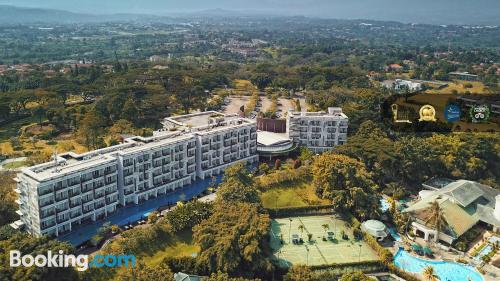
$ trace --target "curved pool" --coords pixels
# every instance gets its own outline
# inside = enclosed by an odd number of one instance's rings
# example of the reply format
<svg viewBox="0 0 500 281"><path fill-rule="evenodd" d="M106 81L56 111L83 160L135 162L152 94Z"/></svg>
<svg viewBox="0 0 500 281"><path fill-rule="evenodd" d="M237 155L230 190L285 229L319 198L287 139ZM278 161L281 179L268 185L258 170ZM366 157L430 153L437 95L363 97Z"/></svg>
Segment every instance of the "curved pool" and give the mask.
<svg viewBox="0 0 500 281"><path fill-rule="evenodd" d="M394 257L394 264L399 268L408 272L415 273L422 273L424 268L428 266L432 266L440 280L441 281L484 281L484 280L480 273L470 266L454 262L440 261L432 261L421 259L410 254L403 249L400 249Z"/></svg>

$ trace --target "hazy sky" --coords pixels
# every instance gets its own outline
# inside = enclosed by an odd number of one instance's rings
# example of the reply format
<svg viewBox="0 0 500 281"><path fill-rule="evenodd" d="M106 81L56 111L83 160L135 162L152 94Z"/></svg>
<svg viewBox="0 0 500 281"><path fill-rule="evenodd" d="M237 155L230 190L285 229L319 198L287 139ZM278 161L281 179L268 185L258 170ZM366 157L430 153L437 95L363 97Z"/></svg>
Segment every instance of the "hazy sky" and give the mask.
<svg viewBox="0 0 500 281"><path fill-rule="evenodd" d="M95 13L140 13L163 14L182 12L189 12L213 9L237 10L270 14L315 16L333 18L351 18L396 20L406 22L451 22L458 23L469 20L480 22L500 17L500 0L0 0L0 4L7 4L21 6L62 9L76 12Z"/></svg>

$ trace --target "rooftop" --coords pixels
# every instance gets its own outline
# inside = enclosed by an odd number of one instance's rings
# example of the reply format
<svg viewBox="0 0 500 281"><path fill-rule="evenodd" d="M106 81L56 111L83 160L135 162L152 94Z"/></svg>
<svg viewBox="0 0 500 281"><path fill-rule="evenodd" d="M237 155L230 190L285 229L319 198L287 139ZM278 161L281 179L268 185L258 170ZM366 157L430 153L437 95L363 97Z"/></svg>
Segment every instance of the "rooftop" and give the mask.
<svg viewBox="0 0 500 281"><path fill-rule="evenodd" d="M454 235L458 237L478 222L482 221L495 226L500 226L500 220L496 219L494 215L494 211L496 199L500 192L488 186L476 182L464 180L457 180L445 186L438 190L430 191L431 193L420 199L403 211L413 213L415 217L425 221L429 214L429 207L432 202L438 202L449 225Z"/></svg>
<svg viewBox="0 0 500 281"><path fill-rule="evenodd" d="M256 122L248 119L242 118L235 114L224 114L214 111L208 111L206 112L196 113L185 115L165 118L162 123L163 123L164 128L158 132L172 131L197 132L209 131L224 128L235 125L255 123Z"/></svg>
<svg viewBox="0 0 500 281"><path fill-rule="evenodd" d="M235 115L226 115L213 111L204 112L167 118L164 121L165 128L155 132L152 137L133 136L125 139L124 143L80 154L69 152L55 156L52 161L26 168L22 170L22 173L38 181L43 181L68 175L75 172L93 168L100 165L116 161L115 155L121 155L132 154L161 146L167 144L186 141L191 138L196 134L202 134L220 130L239 125L255 123L254 121L242 118Z"/></svg>
<svg viewBox="0 0 500 281"><path fill-rule="evenodd" d="M177 123L181 126L192 127L197 127L211 124L212 123L214 119L223 118L225 118L225 115L214 111L209 111L207 112L197 113L168 118L165 120L169 120Z"/></svg>
<svg viewBox="0 0 500 281"><path fill-rule="evenodd" d="M280 145L278 144L290 143L291 141L287 136L286 138L286 134L275 133L264 131L259 131L257 135L257 143L266 146Z"/></svg>
<svg viewBox="0 0 500 281"><path fill-rule="evenodd" d="M347 119L348 117L343 113L342 108L334 107L330 107L329 109L328 107L328 112L321 111L319 112L296 112L292 110L289 111L289 116L293 117L297 116L318 117L326 117L330 118L332 117L336 117L339 119Z"/></svg>

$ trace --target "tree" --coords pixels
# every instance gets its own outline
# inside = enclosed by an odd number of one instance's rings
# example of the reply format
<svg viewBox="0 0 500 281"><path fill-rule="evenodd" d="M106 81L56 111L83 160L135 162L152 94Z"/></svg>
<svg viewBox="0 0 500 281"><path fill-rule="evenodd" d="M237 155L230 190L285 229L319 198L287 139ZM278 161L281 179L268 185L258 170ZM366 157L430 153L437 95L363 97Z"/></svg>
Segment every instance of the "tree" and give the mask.
<svg viewBox="0 0 500 281"><path fill-rule="evenodd" d="M310 281L314 280L313 278L313 274L310 268L306 266L302 265L295 265L297 266L292 266L288 272L284 277L284 281Z"/></svg>
<svg viewBox="0 0 500 281"><path fill-rule="evenodd" d="M258 167L258 169L259 173L264 174L266 174L269 170L270 169L268 164L266 163L261 163Z"/></svg>
<svg viewBox="0 0 500 281"><path fill-rule="evenodd" d="M302 224L301 223L298 227L298 229L301 234L300 238L301 237L302 238L303 233L305 229L304 225Z"/></svg>
<svg viewBox="0 0 500 281"><path fill-rule="evenodd" d="M116 121L113 125L109 130L109 133L113 136L118 136L122 134L134 134L136 129L135 128L132 123L127 120L123 119L119 119L121 120Z"/></svg>
<svg viewBox="0 0 500 281"><path fill-rule="evenodd" d="M0 202L2 202L0 205L0 226L8 224L12 222L18 218L18 216L15 211L19 208L16 205L15 200L17 199L17 195L14 191L16 184L13 179L15 175L11 173L7 172L0 172L0 182L2 183L0 186Z"/></svg>
<svg viewBox="0 0 500 281"><path fill-rule="evenodd" d="M244 202L249 203L260 204L260 198L257 190L254 185L253 179L250 177L250 173L245 167L242 163L237 163L227 168L225 171L222 183L219 185L219 189L217 193L217 197L216 202L219 202L223 204L226 202Z"/></svg>
<svg viewBox="0 0 500 281"><path fill-rule="evenodd" d="M437 200L432 202L431 202L427 212L429 212L427 217L425 223L435 228L436 232L436 237L434 237L436 242L439 240L439 234L448 224L443 214L443 211L438 201Z"/></svg>
<svg viewBox="0 0 500 281"><path fill-rule="evenodd" d="M44 106L39 105L33 109L32 114L38 118L38 122L41 128L42 124L43 118L45 116L46 110Z"/></svg>
<svg viewBox="0 0 500 281"><path fill-rule="evenodd" d="M204 89L199 85L199 81L191 77L182 75L182 73L178 73L167 76L161 78L163 86L167 92L172 94L177 102L181 105L183 109L185 114L189 113L190 108L202 107L204 108L206 104L206 96L204 93Z"/></svg>
<svg viewBox="0 0 500 281"><path fill-rule="evenodd" d="M190 202L182 206L178 207L171 211L166 214L164 221L169 224L173 232L177 232L187 228L190 229L194 226L197 225L212 215L212 204L202 202L198 201L193 201L195 202Z"/></svg>
<svg viewBox="0 0 500 281"><path fill-rule="evenodd" d="M129 121L133 123L137 121L139 112L138 108L136 106L136 102L131 98L133 97L129 97L125 102L122 109L121 118Z"/></svg>
<svg viewBox="0 0 500 281"><path fill-rule="evenodd" d="M272 83L272 78L264 74L256 74L251 78L251 82L255 85L256 85L259 90L262 91L269 85Z"/></svg>
<svg viewBox="0 0 500 281"><path fill-rule="evenodd" d="M276 159L274 167L277 171L278 170L281 168L281 161L280 159Z"/></svg>
<svg viewBox="0 0 500 281"><path fill-rule="evenodd" d="M85 114L85 115L79 126L78 134L82 140L85 146L89 149L95 149L99 148L100 144L100 139L104 131L104 125L102 120L93 112L89 112Z"/></svg>
<svg viewBox="0 0 500 281"><path fill-rule="evenodd" d="M139 262L134 268L128 267L124 270L120 270L117 279L123 281L151 281L160 280L171 281L175 280L174 275L168 266L161 264L156 266L146 265Z"/></svg>
<svg viewBox="0 0 500 281"><path fill-rule="evenodd" d="M429 281L435 281L440 280L438 276L437 276L435 272L434 267L430 266L428 266L424 268L422 273L425 279Z"/></svg>
<svg viewBox="0 0 500 281"><path fill-rule="evenodd" d="M324 229L325 235L326 233L329 229L329 225L327 224L323 224L322 227Z"/></svg>
<svg viewBox="0 0 500 281"><path fill-rule="evenodd" d="M31 255L35 256L39 254L46 254L49 250L56 254L61 250L66 254L74 254L74 249L68 243L64 243L47 237L38 238L25 233L18 232L9 238L5 240L0 241L0 263L3 265L9 265L10 251L15 250L19 251L24 255ZM2 266L0 273L2 280L38 281L47 280L61 280L63 281L78 280L78 275L75 269L71 267L45 267L41 268L35 267L16 267Z"/></svg>
<svg viewBox="0 0 500 281"><path fill-rule="evenodd" d="M207 265L210 271L220 271L238 275L245 273L250 274L269 270L271 265L268 259L268 254L265 246L268 240L268 231L270 224L270 220L268 215L259 213L257 207L251 204L238 202L228 202L225 204L215 205L214 214L193 228L193 236L195 243L200 246L200 252L198 256L198 263Z"/></svg>
<svg viewBox="0 0 500 281"><path fill-rule="evenodd" d="M212 273L208 278L204 278L203 281L253 281L257 281L260 279L251 279L253 280L237 277L230 277L227 273L223 273L219 271L220 272L215 273Z"/></svg>
<svg viewBox="0 0 500 281"><path fill-rule="evenodd" d="M300 150L300 154L298 160L299 160L303 163L307 163L313 159L314 153L309 148L305 147L301 147Z"/></svg>
<svg viewBox="0 0 500 281"><path fill-rule="evenodd" d="M359 129L354 136L350 137L346 145L340 146L334 149L339 153L355 158L363 162L368 170L373 171L373 177L377 182L379 184L383 184L397 178L397 157L394 143L390 140L385 132L374 122L370 120L362 123Z"/></svg>
<svg viewBox="0 0 500 281"><path fill-rule="evenodd" d="M316 188L316 192L321 198L330 199L336 210L343 211L349 211L364 219L376 215L380 203L375 192L377 187L371 179L371 175L366 169L364 164L357 160L344 155L336 154L332 152L327 152L315 158L312 166L313 182Z"/></svg>

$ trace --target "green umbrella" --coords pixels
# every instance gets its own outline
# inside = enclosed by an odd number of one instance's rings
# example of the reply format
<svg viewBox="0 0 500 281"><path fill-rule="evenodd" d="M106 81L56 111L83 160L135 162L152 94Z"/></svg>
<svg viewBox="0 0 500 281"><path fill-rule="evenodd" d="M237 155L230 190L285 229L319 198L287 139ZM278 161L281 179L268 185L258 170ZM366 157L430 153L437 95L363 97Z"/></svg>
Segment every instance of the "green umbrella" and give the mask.
<svg viewBox="0 0 500 281"><path fill-rule="evenodd" d="M433 253L431 249L427 246L426 245L423 249L424 254L427 255L432 255Z"/></svg>
<svg viewBox="0 0 500 281"><path fill-rule="evenodd" d="M413 250L416 251L422 251L422 247L418 244L413 244L412 247Z"/></svg>

